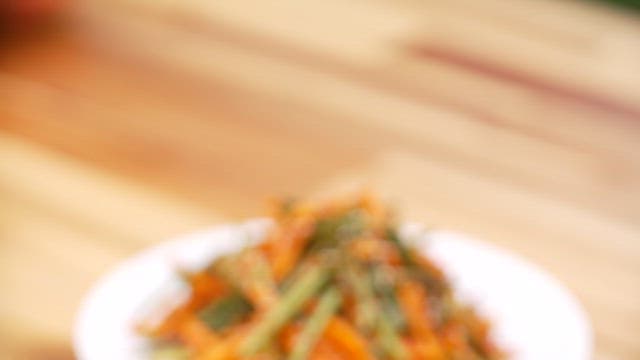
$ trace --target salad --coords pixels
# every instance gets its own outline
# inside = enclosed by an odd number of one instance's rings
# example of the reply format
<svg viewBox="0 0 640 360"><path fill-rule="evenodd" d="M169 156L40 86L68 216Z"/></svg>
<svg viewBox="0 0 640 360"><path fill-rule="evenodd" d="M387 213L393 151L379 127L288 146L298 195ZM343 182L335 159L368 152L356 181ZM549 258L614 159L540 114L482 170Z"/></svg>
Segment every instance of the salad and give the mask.
<svg viewBox="0 0 640 360"><path fill-rule="evenodd" d="M196 273L180 273L191 290L188 297L157 324L141 323L138 330L153 341L155 359L193 359L204 360L227 359L428 359L478 360L503 359L503 355L490 339L490 325L471 308L457 301L445 276L430 260L400 239L393 213L372 195L366 194L319 204L287 200L274 201L271 213L274 223L263 242L234 254L218 257L205 269Z"/></svg>

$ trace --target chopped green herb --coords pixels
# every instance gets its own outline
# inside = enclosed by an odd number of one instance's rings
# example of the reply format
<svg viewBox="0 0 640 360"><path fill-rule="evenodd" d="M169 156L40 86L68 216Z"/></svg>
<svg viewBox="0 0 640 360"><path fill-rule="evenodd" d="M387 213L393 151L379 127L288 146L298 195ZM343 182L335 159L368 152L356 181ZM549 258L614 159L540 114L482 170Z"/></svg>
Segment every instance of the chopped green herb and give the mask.
<svg viewBox="0 0 640 360"><path fill-rule="evenodd" d="M198 315L201 321L202 321L210 328L216 331L221 331L230 326L239 323L254 310L252 306L245 297L238 292L234 292L226 297L212 303L200 311Z"/></svg>

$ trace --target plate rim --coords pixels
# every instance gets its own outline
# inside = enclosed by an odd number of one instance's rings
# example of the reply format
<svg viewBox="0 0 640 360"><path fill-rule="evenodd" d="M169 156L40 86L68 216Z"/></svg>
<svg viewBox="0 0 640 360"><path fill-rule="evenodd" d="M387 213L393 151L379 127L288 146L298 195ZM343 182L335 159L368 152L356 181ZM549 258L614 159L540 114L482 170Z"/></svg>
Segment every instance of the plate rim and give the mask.
<svg viewBox="0 0 640 360"><path fill-rule="evenodd" d="M203 238L221 234L226 231L248 230L249 231L265 230L272 222L267 218L254 218L245 221L222 223L191 232L169 238L147 247L117 262L106 271L96 280L83 297L76 313L72 328L72 345L74 353L79 359L87 359L91 354L85 349L86 345L83 334L85 328L90 321L88 317L101 292L109 282L129 266L133 266L144 259L158 256L172 248L179 248L188 242L199 241L204 241ZM572 291L551 273L528 259L515 253L510 250L476 238L464 233L448 230L429 230L418 222L404 222L400 227L414 229L403 235L403 239L417 246L421 252L425 252L429 242L441 238L453 238L489 252L514 260L542 277L552 287L559 291L571 304L571 308L583 326L583 330L586 359L593 357L593 331L590 320L582 304ZM253 244L263 240L254 238L238 246ZM225 253L223 248L215 257Z"/></svg>

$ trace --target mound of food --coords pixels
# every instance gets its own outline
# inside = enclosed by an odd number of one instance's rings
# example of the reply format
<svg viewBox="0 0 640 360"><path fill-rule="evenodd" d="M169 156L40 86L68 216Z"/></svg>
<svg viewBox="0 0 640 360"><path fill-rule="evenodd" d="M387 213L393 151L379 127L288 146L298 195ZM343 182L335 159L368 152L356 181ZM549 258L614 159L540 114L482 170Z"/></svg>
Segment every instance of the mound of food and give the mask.
<svg viewBox="0 0 640 360"><path fill-rule="evenodd" d="M174 310L157 326L140 328L158 346L154 356L159 359L416 359L496 359L504 358L489 338L489 325L470 308L457 302L443 273L429 259L400 240L394 219L389 210L372 196L363 195L322 204L288 201L279 201L273 208L274 224L263 242L238 253L219 257L203 272L182 274L191 289L190 297Z"/></svg>

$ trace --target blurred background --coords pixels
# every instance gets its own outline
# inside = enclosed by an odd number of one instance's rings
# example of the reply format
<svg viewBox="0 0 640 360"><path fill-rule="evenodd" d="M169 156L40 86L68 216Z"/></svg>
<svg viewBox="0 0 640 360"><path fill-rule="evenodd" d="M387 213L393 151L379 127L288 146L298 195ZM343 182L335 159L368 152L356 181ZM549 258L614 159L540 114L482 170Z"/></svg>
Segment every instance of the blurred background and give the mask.
<svg viewBox="0 0 640 360"><path fill-rule="evenodd" d="M596 359L640 359L640 143L640 16L638 1L496 0L205 1L199 0L5 0L0 2L0 353L2 359L73 359L69 334L81 297L99 276L128 255L171 236L211 224L260 214L267 196L335 193L365 185L391 200L405 218L467 233L508 249L542 266L563 281L582 302L594 326Z"/></svg>

